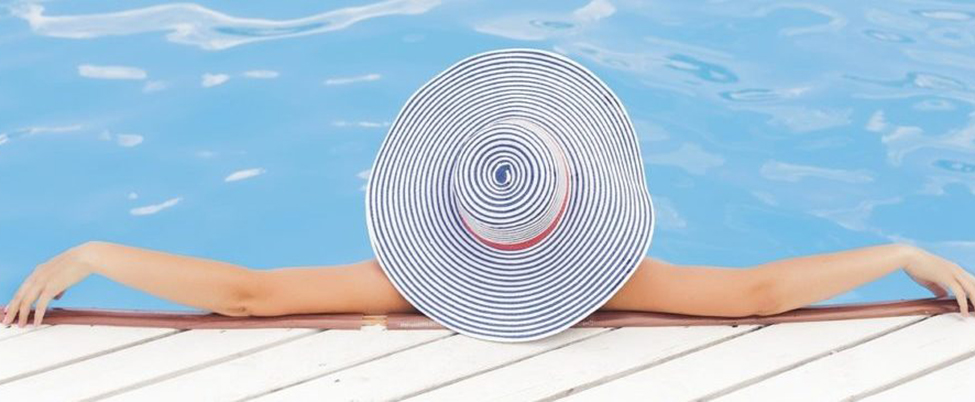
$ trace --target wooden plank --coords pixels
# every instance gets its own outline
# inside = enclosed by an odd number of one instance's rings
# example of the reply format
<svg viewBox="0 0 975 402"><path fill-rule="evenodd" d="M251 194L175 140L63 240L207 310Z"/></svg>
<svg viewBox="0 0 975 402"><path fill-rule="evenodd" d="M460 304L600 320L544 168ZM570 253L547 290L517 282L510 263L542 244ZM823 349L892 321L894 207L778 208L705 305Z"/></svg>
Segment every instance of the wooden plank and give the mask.
<svg viewBox="0 0 975 402"><path fill-rule="evenodd" d="M26 400L39 397L46 400L78 400L102 396L178 374L188 372L209 364L251 353L257 349L270 346L319 332L317 329L244 329L236 330L214 329L186 331L160 339L89 359L78 363L62 367L0 386L0 395ZM65 337L64 342L74 341L69 337Z"/></svg>
<svg viewBox="0 0 975 402"><path fill-rule="evenodd" d="M41 326L37 327L33 325L29 325L21 328L16 326L4 327L0 327L0 341L34 331L44 329L51 326L46 324L42 324Z"/></svg>
<svg viewBox="0 0 975 402"><path fill-rule="evenodd" d="M922 320L926 316L915 316L780 324L769 326L694 353L574 394L559 401L605 401L626 399L628 395L653 395L654 400L673 401L696 400L745 385L802 363L869 340Z"/></svg>
<svg viewBox="0 0 975 402"><path fill-rule="evenodd" d="M921 377L889 389L861 400L864 402L891 402L914 401L949 401L968 402L975 398L975 363L975 357L969 357L961 361L927 374Z"/></svg>
<svg viewBox="0 0 975 402"><path fill-rule="evenodd" d="M299 339L245 356L111 397L107 401L185 400L198 401L232 401L266 393L397 352L453 335L452 331L442 330L374 331L370 330L331 330ZM323 395L316 395L316 399L321 399ZM399 371L407 371L401 366ZM328 400L337 400L329 396Z"/></svg>
<svg viewBox="0 0 975 402"><path fill-rule="evenodd" d="M163 328L144 328L78 325L54 325L50 328L40 329L7 339L0 343L0 358L3 362L0 366L0 384L4 384L48 370L121 349L177 333L179 330Z"/></svg>
<svg viewBox="0 0 975 402"><path fill-rule="evenodd" d="M857 346L798 367L716 399L721 402L767 400L814 401L837 400L862 394L961 355L975 350L975 320L965 319L958 313L938 315Z"/></svg>
<svg viewBox="0 0 975 402"><path fill-rule="evenodd" d="M689 327L629 327L616 329L573 344L424 393L406 400L415 401L462 401L485 400L500 401L505 400L518 401L548 399L564 396L577 387L586 387L607 381L684 354L699 348L703 348L758 328L758 326L693 326Z"/></svg>
<svg viewBox="0 0 975 402"><path fill-rule="evenodd" d="M257 400L262 402L275 401L313 400L327 395L327 399L339 401L350 400L398 400L469 377L609 331L611 328L571 328L556 335L534 342L504 344L482 340L466 336L454 336L434 342L304 383L270 394Z"/></svg>

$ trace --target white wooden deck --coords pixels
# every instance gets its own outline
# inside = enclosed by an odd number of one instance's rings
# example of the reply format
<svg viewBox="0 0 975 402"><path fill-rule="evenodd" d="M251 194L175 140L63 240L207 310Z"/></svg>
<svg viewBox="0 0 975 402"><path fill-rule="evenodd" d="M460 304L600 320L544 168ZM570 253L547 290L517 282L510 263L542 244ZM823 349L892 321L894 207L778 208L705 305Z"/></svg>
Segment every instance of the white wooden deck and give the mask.
<svg viewBox="0 0 975 402"><path fill-rule="evenodd" d="M721 401L846 401L975 400L975 319L963 319L959 313L765 325L602 328L572 328L556 336L532 343L503 344L477 340L445 330L198 329L192 330L81 325L45 325L38 328L0 328L0 401L153 400L231 401L374 400L447 401L501 400L520 401L716 400Z"/></svg>

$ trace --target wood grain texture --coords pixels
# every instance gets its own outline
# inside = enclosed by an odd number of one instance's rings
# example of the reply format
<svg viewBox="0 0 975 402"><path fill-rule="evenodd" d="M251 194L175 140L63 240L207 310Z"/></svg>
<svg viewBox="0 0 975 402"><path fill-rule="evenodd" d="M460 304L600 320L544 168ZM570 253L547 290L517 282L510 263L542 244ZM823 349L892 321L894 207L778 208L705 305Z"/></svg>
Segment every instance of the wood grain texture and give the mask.
<svg viewBox="0 0 975 402"><path fill-rule="evenodd" d="M927 374L912 381L902 384L866 398L862 402L887 402L920 401L965 402L971 402L975 397L975 355Z"/></svg>
<svg viewBox="0 0 975 402"><path fill-rule="evenodd" d="M567 397L559 401L603 401L627 399L630 395L653 395L654 399L666 401L684 401L695 400L753 381L759 381L764 377L804 362L865 341L922 320L925 316L915 316L805 323L786 323L766 327L674 360L652 367Z"/></svg>
<svg viewBox="0 0 975 402"><path fill-rule="evenodd" d="M569 329L556 335L535 342L502 344L459 335L453 336L342 371L274 393L258 399L262 402L277 401L312 400L326 395L330 400L398 400L534 356L609 331L606 327L605 328Z"/></svg>
<svg viewBox="0 0 975 402"><path fill-rule="evenodd" d="M853 397L894 382L930 367L975 350L975 320L962 318L959 313L935 316L852 348L825 357L780 374L766 380L715 399L720 402L765 400L786 395L793 401L813 401L836 400Z"/></svg>
<svg viewBox="0 0 975 402"><path fill-rule="evenodd" d="M590 387L636 370L677 357L684 353L728 339L758 328L754 326L712 326L698 327L620 328L480 375L407 399L409 401L518 401L551 399L563 396L576 389Z"/></svg>
<svg viewBox="0 0 975 402"><path fill-rule="evenodd" d="M216 401L233 401L268 393L274 390L287 387L392 354L452 335L451 331L439 330L411 331L383 331L327 330L232 360L227 361L109 398L105 401L187 400ZM317 394L313 400L328 394ZM401 366L397 372L406 371Z"/></svg>
<svg viewBox="0 0 975 402"><path fill-rule="evenodd" d="M264 329L218 330L206 329L187 331L99 356L80 362L62 367L0 386L0 395L26 400L33 398L42 398L46 400L80 400L100 396L179 373L191 371L220 360L250 353L256 349L319 331L308 329Z"/></svg>
<svg viewBox="0 0 975 402"><path fill-rule="evenodd" d="M179 332L175 329L163 328L106 327L83 325L56 325L49 328L41 329L0 341L0 358L3 362L0 366L0 385L45 371L152 340Z"/></svg>
<svg viewBox="0 0 975 402"><path fill-rule="evenodd" d="M0 341L34 331L44 329L50 327L50 325L44 324L42 326L36 327L32 325L26 326L21 328L16 326L4 327L0 326Z"/></svg>

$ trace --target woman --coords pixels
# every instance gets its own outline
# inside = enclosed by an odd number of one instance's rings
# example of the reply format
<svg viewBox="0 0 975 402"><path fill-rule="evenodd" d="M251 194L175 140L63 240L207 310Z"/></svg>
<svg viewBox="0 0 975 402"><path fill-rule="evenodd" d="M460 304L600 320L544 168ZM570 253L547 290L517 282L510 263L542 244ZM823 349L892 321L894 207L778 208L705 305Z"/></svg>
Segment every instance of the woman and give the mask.
<svg viewBox="0 0 975 402"><path fill-rule="evenodd" d="M25 326L32 305L37 302L33 325L41 325L49 301L60 298L68 287L95 273L168 300L230 316L270 316L291 314L355 312L369 314L417 312L394 288L375 259L335 266L290 267L260 270L214 260L174 254L103 241L91 241L70 249L36 267L9 302L2 323L7 326L17 320L19 327ZM647 311L725 317L777 314L835 296L901 268L914 280L939 297L944 297L950 289L964 315L969 316L968 302L975 296L975 278L957 264L911 245L892 243L830 253L778 260L743 269L692 265L679 265L648 257L644 258L631 278L601 309Z"/></svg>
<svg viewBox="0 0 975 402"><path fill-rule="evenodd" d="M268 316L305 313L357 312L371 314L419 311L404 295L432 316L472 336L501 341L522 341L550 335L594 309L647 311L727 317L776 314L828 298L903 267L911 277L940 297L951 291L967 316L969 296L975 296L975 279L956 264L907 245L893 244L772 262L748 269L677 265L644 256L653 232L653 213L637 137L620 99L586 67L560 54L537 49L497 49L469 56L436 75L409 98L394 122L375 159L365 201L371 243L391 275L387 276L376 258L333 267L289 267L259 271L228 263L97 241L77 246L39 266L12 298L3 322L25 325L32 305L36 302L35 325L40 324L49 301L93 272L166 299L230 316ZM444 302L463 301L444 308Z"/></svg>

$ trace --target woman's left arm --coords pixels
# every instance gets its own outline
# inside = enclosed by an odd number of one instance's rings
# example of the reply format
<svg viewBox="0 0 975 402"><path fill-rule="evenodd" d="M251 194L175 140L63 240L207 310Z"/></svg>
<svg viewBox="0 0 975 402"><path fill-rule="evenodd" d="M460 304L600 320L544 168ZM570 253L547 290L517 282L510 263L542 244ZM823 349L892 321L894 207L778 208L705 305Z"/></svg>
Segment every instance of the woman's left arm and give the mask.
<svg viewBox="0 0 975 402"><path fill-rule="evenodd" d="M912 279L939 297L946 297L948 289L953 293L963 314L968 316L970 300L975 299L975 277L957 264L914 246L892 243L821 254L779 259L747 268L736 269L725 267L671 264L657 259L645 258L639 269L614 297L607 302L603 309L653 311L683 314L730 317L779 314L838 295L903 268Z"/></svg>

